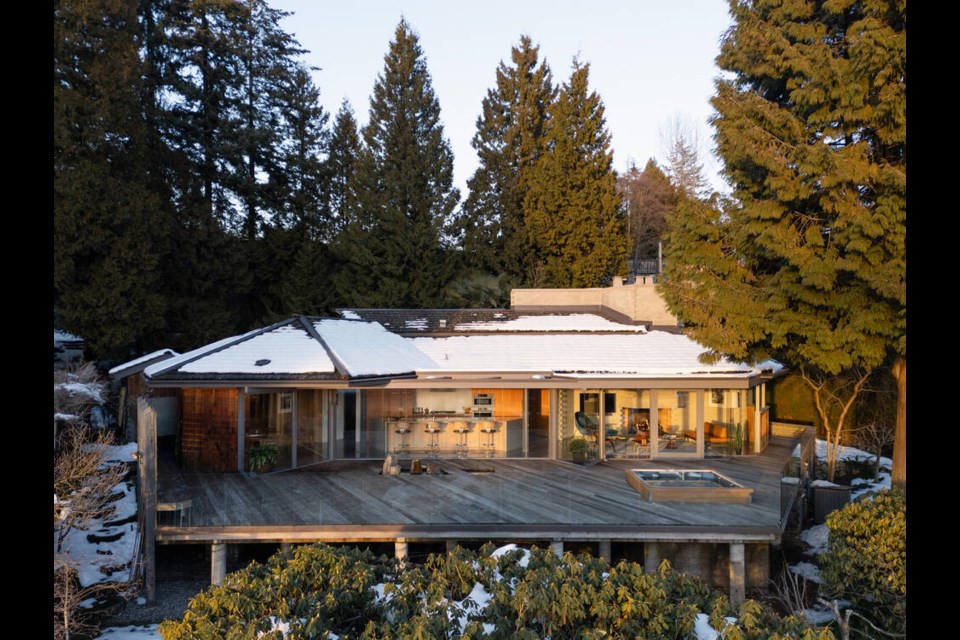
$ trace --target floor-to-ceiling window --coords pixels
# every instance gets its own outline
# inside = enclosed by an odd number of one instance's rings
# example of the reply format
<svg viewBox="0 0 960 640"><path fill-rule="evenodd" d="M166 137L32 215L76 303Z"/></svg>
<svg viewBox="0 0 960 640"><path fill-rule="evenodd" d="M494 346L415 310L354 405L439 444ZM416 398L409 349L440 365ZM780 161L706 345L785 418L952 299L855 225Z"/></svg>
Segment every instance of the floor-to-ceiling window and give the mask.
<svg viewBox="0 0 960 640"><path fill-rule="evenodd" d="M325 398L325 392L321 390L301 390L296 392L296 466L302 466L316 463L325 459L326 445L327 440L325 436L323 403Z"/></svg>
<svg viewBox="0 0 960 640"><path fill-rule="evenodd" d="M697 430L695 421L696 409L695 404L689 391L665 390L656 391L657 399L658 434L655 440L658 453L695 455L697 451Z"/></svg>
<svg viewBox="0 0 960 640"><path fill-rule="evenodd" d="M632 457L645 458L650 456L650 426L649 391L637 389L604 390L604 417L605 451L607 457Z"/></svg>
<svg viewBox="0 0 960 640"><path fill-rule="evenodd" d="M280 469L292 467L293 441L292 433L294 402L293 392L280 392L278 393L253 393L245 395L244 410L245 425L244 430L245 438L244 449L248 454L258 444L274 445L277 449L278 455L274 467Z"/></svg>
<svg viewBox="0 0 960 640"><path fill-rule="evenodd" d="M549 451L550 392L545 389L527 389L526 396L527 452L529 457L548 457Z"/></svg>

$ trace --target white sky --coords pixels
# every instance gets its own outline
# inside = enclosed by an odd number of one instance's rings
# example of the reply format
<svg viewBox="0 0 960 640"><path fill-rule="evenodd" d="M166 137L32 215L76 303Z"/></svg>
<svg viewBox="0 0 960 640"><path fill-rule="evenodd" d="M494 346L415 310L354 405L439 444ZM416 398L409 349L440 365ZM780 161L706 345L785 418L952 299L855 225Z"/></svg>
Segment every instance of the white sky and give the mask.
<svg viewBox="0 0 960 640"><path fill-rule="evenodd" d="M508 60L522 33L530 36L553 71L555 83L568 80L574 55L591 64L590 84L604 102L617 171L624 170L632 158L640 167L652 156L663 164L662 134L676 116L697 127L703 146L701 157L715 188L721 189L717 162L710 153L712 130L706 122L712 110L707 100L713 95L720 36L731 25L725 0L611 0L589 3L560 0L491 0L482 3L433 0L323 0L269 0L272 7L295 13L281 23L308 51L306 63L322 68L314 72L323 105L333 116L344 97L350 100L361 126L367 121L370 94L396 26L402 15L418 34L441 107L443 124L455 156L455 182L466 197L466 182L478 164L471 142L486 91L495 85L495 69L501 60Z"/></svg>

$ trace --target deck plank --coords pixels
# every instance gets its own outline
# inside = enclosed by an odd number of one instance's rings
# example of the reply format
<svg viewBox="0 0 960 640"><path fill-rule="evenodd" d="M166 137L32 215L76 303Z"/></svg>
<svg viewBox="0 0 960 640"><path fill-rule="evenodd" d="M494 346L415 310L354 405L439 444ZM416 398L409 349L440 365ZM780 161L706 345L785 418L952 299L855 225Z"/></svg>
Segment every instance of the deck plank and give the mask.
<svg viewBox="0 0 960 640"><path fill-rule="evenodd" d="M263 536L272 528L393 527L443 530L452 527L487 527L491 531L530 525L556 530L613 527L626 531L697 530L714 527L718 532L750 529L777 530L780 524L780 473L799 440L775 435L762 455L700 460L663 460L611 459L598 464L582 466L563 461L538 459L438 460L446 474L381 476L379 461L337 461L304 469L252 477L238 473L188 473L165 468L160 483L160 501L174 495L192 497L194 504L187 530L197 537L204 531L247 530ZM625 481L626 468L663 469L712 469L754 490L751 504L649 503ZM171 527L159 527L160 539L172 540L177 536ZM493 469L493 473L469 473L482 468Z"/></svg>

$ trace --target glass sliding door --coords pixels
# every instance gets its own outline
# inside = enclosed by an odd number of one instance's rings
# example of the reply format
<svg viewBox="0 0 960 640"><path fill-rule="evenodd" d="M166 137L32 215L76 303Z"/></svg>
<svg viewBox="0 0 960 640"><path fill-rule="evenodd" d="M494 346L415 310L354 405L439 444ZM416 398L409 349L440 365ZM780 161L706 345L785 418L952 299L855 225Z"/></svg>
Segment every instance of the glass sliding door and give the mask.
<svg viewBox="0 0 960 640"><path fill-rule="evenodd" d="M526 401L527 451L528 457L542 458L549 456L549 430L550 412L549 391L545 389L528 389Z"/></svg>
<svg viewBox="0 0 960 640"><path fill-rule="evenodd" d="M694 457L697 453L697 430L695 420L696 411L695 398L691 400L690 392L671 390L658 390L657 395L658 436L656 440L658 453L683 454Z"/></svg>
<svg viewBox="0 0 960 640"><path fill-rule="evenodd" d="M321 390L301 390L296 392L296 444L296 466L303 466L317 463L325 459L326 453L326 441L323 417L323 404L325 396L325 392Z"/></svg>
<svg viewBox="0 0 960 640"><path fill-rule="evenodd" d="M292 467L293 439L292 431L294 403L293 392L279 392L277 393L261 393L249 394L245 396L244 416L245 420L244 430L245 436L244 450L249 453L251 448L259 444L270 444L277 448L279 454L273 467L281 469Z"/></svg>

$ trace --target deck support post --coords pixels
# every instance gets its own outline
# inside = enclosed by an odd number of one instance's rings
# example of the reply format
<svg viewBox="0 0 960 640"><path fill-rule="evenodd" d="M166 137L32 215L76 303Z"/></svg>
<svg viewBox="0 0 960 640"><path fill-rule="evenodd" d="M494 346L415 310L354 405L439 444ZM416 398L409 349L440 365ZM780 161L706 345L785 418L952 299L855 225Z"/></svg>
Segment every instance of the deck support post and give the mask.
<svg viewBox="0 0 960 640"><path fill-rule="evenodd" d="M611 540L607 539L599 540L599 556L609 564L612 562Z"/></svg>
<svg viewBox="0 0 960 640"><path fill-rule="evenodd" d="M407 542L405 538L397 538L395 541L395 557L404 565L408 555L408 546Z"/></svg>
<svg viewBox="0 0 960 640"><path fill-rule="evenodd" d="M211 585L216 586L221 585L226 575L227 559L227 549L225 543L218 541L214 541L211 545Z"/></svg>
<svg viewBox="0 0 960 640"><path fill-rule="evenodd" d="M745 598L745 547L743 543L730 543L729 548L729 580L730 602L733 606L738 606L744 602Z"/></svg>
<svg viewBox="0 0 960 640"><path fill-rule="evenodd" d="M450 554L454 552L458 545L458 541L455 539L446 539L446 554Z"/></svg>
<svg viewBox="0 0 960 640"><path fill-rule="evenodd" d="M656 572L660 564L660 560L658 544L655 542L644 542L644 557L643 568L645 572Z"/></svg>
<svg viewBox="0 0 960 640"><path fill-rule="evenodd" d="M550 544L552 550L557 557L562 557L564 552L564 544L562 540L553 540Z"/></svg>
<svg viewBox="0 0 960 640"><path fill-rule="evenodd" d="M280 544L280 548L281 552L286 552L292 549L293 544L288 542L284 542Z"/></svg>

